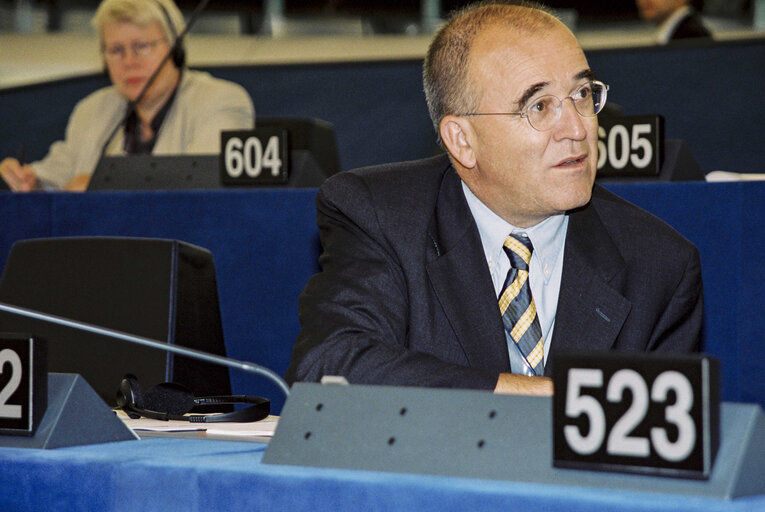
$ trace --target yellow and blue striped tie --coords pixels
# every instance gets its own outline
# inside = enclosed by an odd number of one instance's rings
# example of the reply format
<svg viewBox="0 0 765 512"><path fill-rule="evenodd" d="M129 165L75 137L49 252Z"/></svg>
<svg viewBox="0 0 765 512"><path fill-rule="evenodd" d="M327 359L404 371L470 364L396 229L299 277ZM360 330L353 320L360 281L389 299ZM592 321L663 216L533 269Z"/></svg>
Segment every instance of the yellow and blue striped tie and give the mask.
<svg viewBox="0 0 765 512"><path fill-rule="evenodd" d="M499 298L499 305L509 349L516 350L511 344L516 343L531 370L533 375L542 375L544 368L544 347L540 325L531 293L529 281L529 264L533 248L531 242L526 236L511 234L504 242L503 249L512 263Z"/></svg>

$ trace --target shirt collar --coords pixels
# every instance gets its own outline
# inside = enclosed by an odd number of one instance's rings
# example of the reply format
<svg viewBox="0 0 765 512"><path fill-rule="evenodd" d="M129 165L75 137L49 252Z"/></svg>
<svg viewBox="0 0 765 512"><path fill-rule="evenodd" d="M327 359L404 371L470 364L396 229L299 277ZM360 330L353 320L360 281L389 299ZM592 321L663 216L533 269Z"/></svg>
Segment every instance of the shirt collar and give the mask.
<svg viewBox="0 0 765 512"><path fill-rule="evenodd" d="M505 238L512 233L526 233L534 247L532 258L538 258L543 268L554 268L556 262L564 247L568 221L568 216L564 214L554 215L529 228L519 228L507 222L495 213L472 193L470 189L462 181L462 187L467 202L478 228L487 262L491 266L501 254Z"/></svg>
<svg viewBox="0 0 765 512"><path fill-rule="evenodd" d="M684 5L673 12L658 28L657 37L659 43L666 44L670 41L672 34L679 23L687 16L691 13L691 7L688 5Z"/></svg>
<svg viewBox="0 0 765 512"><path fill-rule="evenodd" d="M125 123L125 129L124 149L127 154L151 153L157 140L157 137L161 127L175 98L183 76L182 71L177 83L171 94L157 113L150 122L154 136L148 141L141 141L140 136L140 124L137 113L134 108L130 113Z"/></svg>

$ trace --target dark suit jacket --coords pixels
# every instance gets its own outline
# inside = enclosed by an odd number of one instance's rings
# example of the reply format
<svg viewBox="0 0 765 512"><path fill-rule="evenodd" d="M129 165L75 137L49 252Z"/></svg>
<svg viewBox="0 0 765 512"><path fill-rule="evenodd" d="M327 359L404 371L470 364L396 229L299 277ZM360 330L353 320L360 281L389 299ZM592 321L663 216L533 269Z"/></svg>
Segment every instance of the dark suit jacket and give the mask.
<svg viewBox="0 0 765 512"><path fill-rule="evenodd" d="M501 317L478 230L462 191L460 179L445 156L418 161L388 165L341 173L327 180L317 193L317 217L323 249L320 273L312 277L299 299L301 331L294 347L287 381L317 381L324 375L343 375L352 383L493 389L499 373L511 371ZM565 248L561 288L550 355L561 349L586 350L687 351L698 350L702 311L702 291L699 254L695 247L658 219L597 186L589 205L571 213Z"/></svg>
<svg viewBox="0 0 765 512"><path fill-rule="evenodd" d="M710 38L712 37L710 32L703 24L698 14L693 9L686 17L685 16L675 28L670 38L672 41L681 39L702 38Z"/></svg>

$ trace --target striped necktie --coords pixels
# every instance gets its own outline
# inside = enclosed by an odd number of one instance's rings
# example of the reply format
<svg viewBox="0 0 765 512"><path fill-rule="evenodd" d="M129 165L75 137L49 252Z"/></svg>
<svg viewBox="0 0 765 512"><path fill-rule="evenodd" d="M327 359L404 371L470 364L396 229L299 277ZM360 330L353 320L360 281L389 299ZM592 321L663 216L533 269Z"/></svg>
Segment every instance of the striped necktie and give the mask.
<svg viewBox="0 0 765 512"><path fill-rule="evenodd" d="M504 241L503 248L509 259L511 266L499 299L499 307L501 312L512 363L516 355L515 360L521 360L525 368L517 368L513 364L513 372L542 376L544 369L544 347L540 325L531 293L529 281L529 265L533 247L527 236L512 234Z"/></svg>

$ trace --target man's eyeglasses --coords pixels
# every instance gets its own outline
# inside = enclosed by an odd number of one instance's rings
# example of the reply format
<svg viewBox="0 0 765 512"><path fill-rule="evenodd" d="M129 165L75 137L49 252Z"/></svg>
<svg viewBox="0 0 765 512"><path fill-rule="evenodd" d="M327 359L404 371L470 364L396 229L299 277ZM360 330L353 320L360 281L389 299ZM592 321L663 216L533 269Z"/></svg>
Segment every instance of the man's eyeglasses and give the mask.
<svg viewBox="0 0 765 512"><path fill-rule="evenodd" d="M135 41L130 46L132 53L135 57L142 58L148 57L153 51L158 44L164 41L164 38L151 41ZM120 44L116 44L103 49L103 53L106 60L110 62L115 62L123 60L126 56L127 52L126 47Z"/></svg>
<svg viewBox="0 0 765 512"><path fill-rule="evenodd" d="M463 116L508 115L516 115L527 119L531 127L539 131L547 131L552 129L561 117L563 102L567 99L571 99L575 109L579 115L586 117L592 117L598 114L605 105L609 86L599 81L590 81L577 88L575 92L569 96L562 99L551 95L547 95L536 98L532 103L519 112L486 113L462 113L457 115Z"/></svg>

